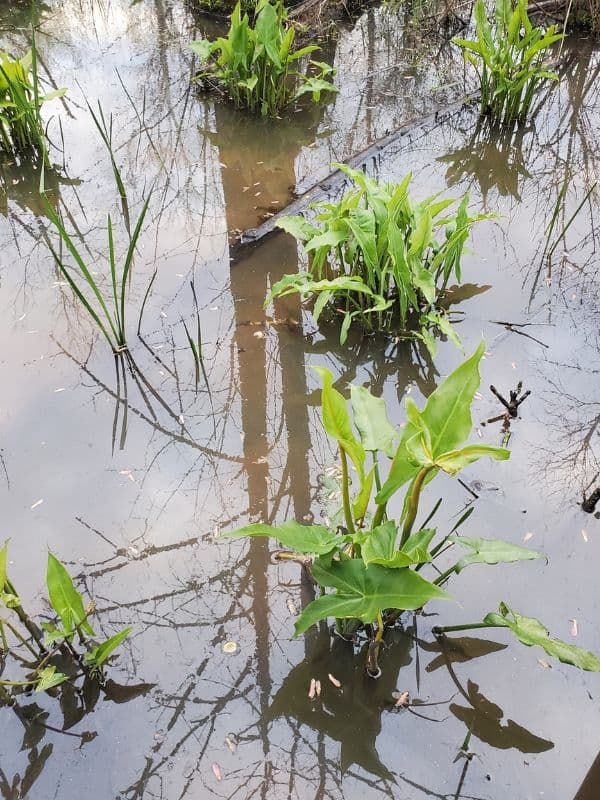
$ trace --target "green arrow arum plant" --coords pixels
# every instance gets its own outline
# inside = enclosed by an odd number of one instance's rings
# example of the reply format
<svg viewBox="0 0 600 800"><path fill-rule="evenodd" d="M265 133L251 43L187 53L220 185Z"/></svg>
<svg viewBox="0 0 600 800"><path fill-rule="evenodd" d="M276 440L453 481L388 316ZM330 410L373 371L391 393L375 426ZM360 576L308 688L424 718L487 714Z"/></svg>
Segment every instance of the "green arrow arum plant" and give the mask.
<svg viewBox="0 0 600 800"><path fill-rule="evenodd" d="M511 0L496 0L493 25L488 22L484 0L477 0L474 7L476 40L454 39L454 43L463 49L465 59L475 66L479 77L481 89L481 113L492 117L496 122L504 124L524 120L528 113L538 87L547 80L558 80L558 75L545 67L545 59L552 45L562 39L565 35L557 33L558 25L552 25L547 29L533 26L527 14L527 0L519 0L513 8Z"/></svg>
<svg viewBox="0 0 600 800"><path fill-rule="evenodd" d="M37 692L43 692L68 680L73 681L82 675L102 677L104 665L115 650L130 633L132 628L123 629L108 639L96 642L96 636L89 619L95 607L92 602L86 607L67 570L52 553L48 554L47 575L46 579L49 602L56 616L56 621L37 624L25 611L18 593L7 575L7 562L8 542L0 550L0 676L6 664L7 655L13 654L16 662L27 667L27 674L21 679L13 680L0 677L0 700L11 705L15 702L11 692L32 688ZM68 674L58 670L66 664L72 667ZM76 650L75 637L83 649L83 655Z"/></svg>
<svg viewBox="0 0 600 800"><path fill-rule="evenodd" d="M239 1L231 15L228 35L212 41L203 39L192 42L190 46L205 67L195 78L207 86L226 93L236 106L264 116L272 117L304 95L310 95L313 102L319 102L322 92L338 91L328 79L336 73L327 63L312 61L308 64L311 74L301 67L304 58L320 48L315 45L309 45L296 50L292 49L295 36L295 28L287 24L287 12L282 0L258 0L255 11L255 23L251 27L247 13L242 16Z"/></svg>
<svg viewBox="0 0 600 800"><path fill-rule="evenodd" d="M483 456L502 461L511 455L507 449L483 444L466 444L472 428L471 405L480 382L479 364L485 348L482 342L473 355L443 381L420 410L410 397L406 399L406 423L400 432L390 424L383 400L374 397L363 387L351 386L352 419L343 396L333 386L333 375L325 368L316 368L322 378L322 415L324 430L338 443L341 468L342 521L339 526L306 525L290 520L279 526L252 524L223 536L269 536L294 551L286 556L309 562L312 577L323 593L305 607L295 623L295 636L328 617L335 617L337 632L345 636L362 630L370 639L367 669L371 675L378 675L377 654L387 626L395 623L403 611L422 608L428 601L449 598L443 587L450 577L475 564L498 564L541 558L541 553L500 540L459 536L456 531L462 519L448 535L439 535L435 529L415 526L422 490L441 471L453 476ZM600 660L579 648L549 638L543 625L524 618L502 605L500 614L488 614L483 624L438 630L442 632L472 627L501 626L510 630L525 644L541 644L549 654L585 669L600 670ZM455 563L429 580L421 573L444 553L457 547L464 551ZM405 486L403 509L397 520L388 514L388 502ZM391 459L384 481L380 475L382 456ZM357 478L355 487L349 476L349 463L353 465Z"/></svg>
<svg viewBox="0 0 600 800"><path fill-rule="evenodd" d="M468 194L462 198L454 212L448 209L457 202L453 199L439 199L438 193L416 204L409 196L410 173L398 184L374 181L359 170L353 170L342 164L333 164L349 176L354 185L337 204L321 203L312 206L318 211L313 224L300 216L283 217L277 224L301 242L309 257L309 271L284 277L275 284L267 300L293 293L316 297L312 313L317 323L324 308L342 315L340 342L345 343L351 324L356 321L366 330L406 331L413 328L434 356L435 340L430 329L435 328L461 346L457 335L438 302L452 279L460 282L462 255L472 224L491 215L468 215Z"/></svg>
<svg viewBox="0 0 600 800"><path fill-rule="evenodd" d="M44 161L48 164L46 137L41 112L42 104L65 94L66 89L62 88L42 95L38 75L38 63L35 37L32 29L32 46L29 52L20 59L13 58L6 52L0 53L0 148L12 153L22 154L33 149L43 155Z"/></svg>

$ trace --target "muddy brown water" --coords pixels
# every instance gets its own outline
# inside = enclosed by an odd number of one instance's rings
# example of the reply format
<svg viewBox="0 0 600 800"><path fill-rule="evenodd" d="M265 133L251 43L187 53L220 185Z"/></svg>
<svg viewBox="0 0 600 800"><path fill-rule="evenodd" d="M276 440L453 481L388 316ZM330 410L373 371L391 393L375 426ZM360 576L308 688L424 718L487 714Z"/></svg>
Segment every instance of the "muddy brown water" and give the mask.
<svg viewBox="0 0 600 800"><path fill-rule="evenodd" d="M548 561L466 571L450 586L455 602L432 605L430 615L406 618L406 632L390 635L378 683L365 678L361 659L322 629L292 641L293 610L311 597L295 565L272 565L266 542L214 542L214 533L251 520L320 519L319 475L334 463L335 451L320 428L318 383L309 365L330 366L341 388L357 381L386 396L393 420L402 422L401 397L423 399L461 359L453 345L441 342L435 364L415 345L354 337L342 348L334 331L320 332L292 299L263 310L264 295L275 280L305 262L291 239L279 234L235 259L227 231L251 226L328 173L330 161L349 157L389 131L465 91L463 68L450 47L407 13L371 9L323 54L337 66L340 93L328 102L276 122L251 121L189 90L193 67L186 42L204 29L187 3L66 0L43 5L39 45L44 69L55 86L69 86L67 98L47 108L53 142L64 136L64 158L54 150L53 198L84 239L100 275L106 275L105 213L120 217L109 161L86 110L85 98L113 112L116 153L135 208L153 186L150 214L129 292L127 326L139 374L117 384L113 356L57 273L45 244L50 232L36 188L39 175L7 163L2 164L0 313L2 538L10 537L10 572L28 606L44 615L43 582L47 548L63 560L97 604L96 627L107 635L127 623L134 632L110 668L108 692L22 697L24 715L0 708L0 796L9 800L176 798L451 798L572 800L600 750L599 677L545 661L543 653L511 642L502 634L457 636L445 649L434 642L430 627L478 620L501 600L543 621L560 637L600 652L599 522L579 509L583 489L598 478L598 208L587 202L549 263L541 259L548 222L564 181L568 180L563 225L599 174L600 54L586 39L568 40L560 86L541 94L528 129L511 140L479 129L476 112L466 109L426 133L415 131L366 166L377 177L398 178L413 170L416 194L471 192L473 207L499 214L476 230L465 265L464 288L454 294L466 350L487 339L481 394L474 405L475 437L499 444L500 426L479 424L500 410L487 385L507 391L521 379L532 392L512 426L510 462L474 465L462 475L469 488L441 477L427 490L426 506L443 497L437 525L446 529L469 502L476 507L463 532L528 543L548 554ZM180 319L193 323L192 278L200 300L207 383L195 388L194 367ZM6 47L22 45L29 4L1 4L0 26ZM395 714L389 704L396 689L427 705ZM158 274L145 309L141 340L135 336L139 308L154 269ZM324 683L318 703L306 697L312 676ZM600 781L590 772L585 797L600 797ZM472 759L456 758L469 730ZM234 655L221 650L228 640L238 644ZM343 684L336 690L326 679L330 672Z"/></svg>

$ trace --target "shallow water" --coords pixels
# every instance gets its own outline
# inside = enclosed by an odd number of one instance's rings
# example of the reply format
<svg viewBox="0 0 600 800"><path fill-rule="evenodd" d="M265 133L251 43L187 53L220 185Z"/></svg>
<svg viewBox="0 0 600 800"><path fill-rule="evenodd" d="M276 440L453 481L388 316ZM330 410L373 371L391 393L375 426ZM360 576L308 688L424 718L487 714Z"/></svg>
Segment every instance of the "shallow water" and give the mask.
<svg viewBox="0 0 600 800"><path fill-rule="evenodd" d="M502 635L457 637L442 651L429 632L433 624L477 621L501 600L547 623L555 635L570 640L570 619L578 620L577 644L600 651L596 558L600 544L597 520L579 509L583 490L596 478L599 453L597 207L586 203L548 265L542 258L546 227L566 177L564 225L598 176L599 52L586 40L569 40L563 78L556 90L542 95L528 130L507 142L479 130L475 111L464 110L399 140L366 166L377 177L398 178L412 169L417 193L471 191L473 206L500 215L477 229L465 268L460 334L469 352L483 335L489 347L474 416L483 440L500 443L500 427L479 424L499 411L488 383L506 393L521 378L532 391L512 429L510 462L473 465L463 476L471 490L442 477L426 493L429 504L444 495L437 525L447 527L473 500L476 507L463 532L529 542L550 560L468 571L450 587L456 602L431 606L436 615L410 618L382 656L383 678L375 683L364 677L361 660L321 630L292 641L293 609L311 598L296 566L271 564L266 542L214 542L214 534L249 520L318 519L318 476L334 463L335 451L320 429L318 381L308 365L329 365L342 388L353 380L384 394L396 423L405 392L421 400L461 359L453 345L441 342L435 365L414 345L356 338L341 348L333 330L324 336L292 299L262 310L271 283L303 262L292 239L280 234L243 253L230 248L230 232L254 225L328 173L330 160L347 158L390 131L464 92L462 67L448 46L428 34L425 47L405 18L377 8L367 12L323 54L337 66L340 93L328 103L276 122L249 121L189 89L193 65L186 43L204 29L185 3L65 1L46 5L39 42L44 67L55 86L69 86L67 99L52 104L51 138L64 143L65 165L57 151L54 198L105 276L106 214L121 218L109 160L84 103L98 100L113 115L116 153L136 213L152 187L151 209L129 291L127 324L138 373L116 379L114 359L55 268L45 242L52 234L36 189L38 178L11 165L2 166L0 304L2 538L10 536L11 575L30 609L46 612L41 598L47 547L66 563L98 605L97 628L107 634L127 623L135 630L109 671L113 684L105 696L26 697L28 719L0 708L0 791L2 798L79 798L92 790L94 798L415 798L572 799L600 749L597 676L538 660L544 654L511 643ZM195 326L190 280L199 294L206 378L197 385L181 319ZM24 40L15 4L6 4L4 42L16 46ZM402 714L389 710L395 689L431 705ZM321 677L324 689L317 704L306 698L311 677ZM136 339L137 315L154 269L157 273ZM473 760L455 759L469 729ZM239 645L233 656L221 651L226 640ZM125 227L119 223L118 247L126 247ZM328 672L343 682L339 691L328 683Z"/></svg>

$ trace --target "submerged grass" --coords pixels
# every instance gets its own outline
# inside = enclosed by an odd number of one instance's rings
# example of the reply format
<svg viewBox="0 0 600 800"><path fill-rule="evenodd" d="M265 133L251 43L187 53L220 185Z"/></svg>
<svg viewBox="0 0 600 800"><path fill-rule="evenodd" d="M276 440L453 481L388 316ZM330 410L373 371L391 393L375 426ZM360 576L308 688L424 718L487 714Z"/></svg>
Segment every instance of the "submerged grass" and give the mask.
<svg viewBox="0 0 600 800"><path fill-rule="evenodd" d="M195 369L195 384L197 389L200 379L200 373L201 371L208 389L208 379L205 368L202 347L202 335L199 308L195 289L194 282L190 281L196 319L196 338L192 337L188 327L184 319L181 320L183 325L191 352L193 357Z"/></svg>
<svg viewBox="0 0 600 800"><path fill-rule="evenodd" d="M594 182L571 216L551 244L552 238L568 186L568 178L564 183L560 193L559 193L547 231L547 236L544 250L542 255L546 256L550 259L558 245L563 239L579 213L596 188L598 182Z"/></svg>

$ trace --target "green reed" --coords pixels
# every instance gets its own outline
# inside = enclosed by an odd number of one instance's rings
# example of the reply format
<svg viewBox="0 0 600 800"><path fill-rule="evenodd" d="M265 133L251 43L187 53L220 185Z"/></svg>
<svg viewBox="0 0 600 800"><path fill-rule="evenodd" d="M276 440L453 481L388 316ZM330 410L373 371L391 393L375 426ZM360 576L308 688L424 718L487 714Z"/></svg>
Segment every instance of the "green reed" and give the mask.
<svg viewBox="0 0 600 800"><path fill-rule="evenodd" d="M129 237L129 243L125 253L119 257L116 252L111 214L107 214L107 249L111 288L110 294L106 294L96 280L82 248L76 244L66 228L62 218L50 204L46 203L47 215L59 234L60 240L74 261L75 271L65 264L62 256L49 244L55 262L76 296L106 339L115 353L119 353L127 348L125 319L127 294L130 274L136 249L146 216L151 194L145 200L134 227L131 232L129 204L126 190L115 157L112 138L112 114L107 123L99 103L97 115L88 104L93 120L110 155L114 178L121 201L123 218Z"/></svg>

